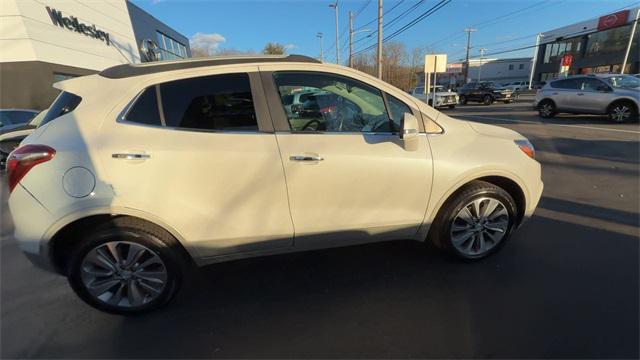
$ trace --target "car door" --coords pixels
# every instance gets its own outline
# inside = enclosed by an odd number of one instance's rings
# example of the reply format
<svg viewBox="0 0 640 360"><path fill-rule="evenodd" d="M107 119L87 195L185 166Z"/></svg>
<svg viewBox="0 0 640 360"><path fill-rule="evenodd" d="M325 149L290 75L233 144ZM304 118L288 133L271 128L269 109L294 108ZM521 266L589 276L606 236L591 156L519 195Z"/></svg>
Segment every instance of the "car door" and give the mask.
<svg viewBox="0 0 640 360"><path fill-rule="evenodd" d="M609 103L611 102L612 98L611 94L612 90L609 86L599 79L593 78L582 78L579 86L581 90L576 93L575 107L585 112L596 113L604 113Z"/></svg>
<svg viewBox="0 0 640 360"><path fill-rule="evenodd" d="M340 244L411 237L415 235L423 219L431 187L432 163L426 133L419 136L417 150L406 150L398 134L400 120L405 112L417 113L409 99L400 100L350 76L316 71L267 71L273 67L265 67L262 83L270 85L265 90L273 96L268 96L286 176L291 212L295 229L295 246L324 246L336 242ZM294 114L285 113L280 98L299 88L315 89L318 98L324 99L319 111L303 119L296 118Z"/></svg>
<svg viewBox="0 0 640 360"><path fill-rule="evenodd" d="M550 84L550 88L549 90L550 96L556 104L557 110L562 111L569 111L577 109L578 95L577 95L580 85L579 79L563 79L561 80L554 81Z"/></svg>
<svg viewBox="0 0 640 360"><path fill-rule="evenodd" d="M182 235L190 248L203 258L241 252L267 250L293 246L293 227L289 211L284 174L276 140L256 66L249 66L233 71L200 71L178 79L149 80L126 112L120 115L117 121L106 121L101 146L103 167L116 196L114 206L132 208L147 213L173 227Z"/></svg>

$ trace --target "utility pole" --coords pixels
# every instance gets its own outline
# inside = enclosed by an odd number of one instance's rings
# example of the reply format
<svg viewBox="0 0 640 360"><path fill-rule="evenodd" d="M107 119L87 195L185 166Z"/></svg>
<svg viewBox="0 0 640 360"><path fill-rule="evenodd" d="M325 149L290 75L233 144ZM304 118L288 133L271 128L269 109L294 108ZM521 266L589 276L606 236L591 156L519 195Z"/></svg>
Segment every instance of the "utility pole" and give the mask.
<svg viewBox="0 0 640 360"><path fill-rule="evenodd" d="M320 61L322 62L324 61L323 48L323 34L322 32L318 32L316 35L317 38L318 36L320 43Z"/></svg>
<svg viewBox="0 0 640 360"><path fill-rule="evenodd" d="M377 55L377 77L382 80L382 42L383 38L382 35L383 13L383 0L378 0L378 32Z"/></svg>
<svg viewBox="0 0 640 360"><path fill-rule="evenodd" d="M478 83L480 83L481 77L482 64L484 55L484 52L488 49L484 48L480 48L479 50L480 54L480 62L478 72Z"/></svg>
<svg viewBox="0 0 640 360"><path fill-rule="evenodd" d="M466 66L464 72L464 84L466 84L468 79L469 67L469 57L471 33L477 31L476 29L470 28L465 28L463 31L467 33L467 37L466 58Z"/></svg>
<svg viewBox="0 0 640 360"><path fill-rule="evenodd" d="M330 8L334 8L335 10L335 32L336 41L335 39L336 55L336 64L340 63L339 39L339 13L338 0L336 0L336 2L332 4L329 5Z"/></svg>
<svg viewBox="0 0 640 360"><path fill-rule="evenodd" d="M353 15L352 11L349 11L349 49L348 66L352 68L353 66L353 61L352 57L353 49Z"/></svg>
<svg viewBox="0 0 640 360"><path fill-rule="evenodd" d="M536 37L536 43L530 74L529 78L529 82L528 89L531 90L532 88L534 75L538 56L540 44L540 39L544 36L540 33L538 33Z"/></svg>

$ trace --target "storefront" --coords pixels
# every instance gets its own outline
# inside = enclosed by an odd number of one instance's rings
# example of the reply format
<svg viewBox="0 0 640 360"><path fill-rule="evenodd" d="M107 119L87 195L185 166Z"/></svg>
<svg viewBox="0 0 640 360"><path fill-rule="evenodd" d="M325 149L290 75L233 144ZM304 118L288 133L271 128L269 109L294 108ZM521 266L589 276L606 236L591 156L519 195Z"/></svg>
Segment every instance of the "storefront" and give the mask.
<svg viewBox="0 0 640 360"><path fill-rule="evenodd" d="M18 108L45 109L58 93L51 85L57 81L98 72L108 67L125 63L137 63L159 59L174 59L190 57L190 51L188 39L127 0L75 1L53 0L3 0L0 9L0 93L0 108ZM140 49L152 47L151 41L157 45L156 57Z"/></svg>
<svg viewBox="0 0 640 360"><path fill-rule="evenodd" d="M601 73L621 73L624 65L624 73L631 74L640 72L638 43L640 28L636 28L633 40L630 42L633 26L640 8L629 10L624 10L550 31L542 34L536 64L536 73L533 80L544 81L565 75L561 70L564 61L566 68L566 75ZM627 50L628 54L626 64L623 65ZM628 49L630 43L632 47Z"/></svg>

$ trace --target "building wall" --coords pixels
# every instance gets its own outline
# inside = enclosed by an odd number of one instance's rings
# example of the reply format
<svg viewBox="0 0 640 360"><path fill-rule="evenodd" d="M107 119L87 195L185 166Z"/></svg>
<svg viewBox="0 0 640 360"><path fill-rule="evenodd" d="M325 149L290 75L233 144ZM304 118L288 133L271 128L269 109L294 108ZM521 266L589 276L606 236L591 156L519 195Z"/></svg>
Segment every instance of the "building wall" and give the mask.
<svg viewBox="0 0 640 360"><path fill-rule="evenodd" d="M481 81L510 82L515 81L528 81L529 79L532 63L532 59L528 58L519 58L517 59L507 59L483 62L481 66L479 61L472 62L469 71L469 78L476 82L479 74Z"/></svg>
<svg viewBox="0 0 640 360"><path fill-rule="evenodd" d="M125 0L109 0L85 2L58 0L37 1L33 0L2 0L0 10L0 49L0 63L13 62L38 61L98 71L110 66L130 62L140 62L140 56ZM98 29L109 34L109 43L54 24L47 10L47 6L61 12L64 17L75 16L81 24L94 25Z"/></svg>

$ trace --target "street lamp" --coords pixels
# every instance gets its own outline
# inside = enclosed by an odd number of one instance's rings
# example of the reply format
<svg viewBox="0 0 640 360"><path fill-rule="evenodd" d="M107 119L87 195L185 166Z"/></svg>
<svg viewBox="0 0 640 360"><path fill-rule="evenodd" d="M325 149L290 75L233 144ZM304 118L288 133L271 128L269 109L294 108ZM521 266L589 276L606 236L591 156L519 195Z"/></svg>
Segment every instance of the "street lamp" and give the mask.
<svg viewBox="0 0 640 360"><path fill-rule="evenodd" d="M320 44L320 61L322 62L324 61L323 52L323 34L322 32L318 32L316 35L317 38L319 38Z"/></svg>
<svg viewBox="0 0 640 360"><path fill-rule="evenodd" d="M332 4L329 5L330 8L334 8L335 10L335 29L336 39L335 43L336 49L336 63L339 64L340 62L339 41L339 14L338 1L336 0L336 2Z"/></svg>
<svg viewBox="0 0 640 360"><path fill-rule="evenodd" d="M362 29L360 30L354 31L350 31L349 42L349 59L348 57L349 63L349 67L353 67L353 60L352 56L353 52L353 36L359 33L369 32L371 30L367 29Z"/></svg>

